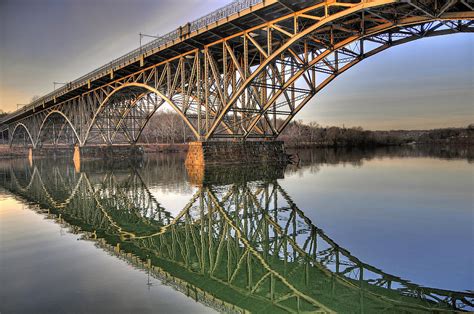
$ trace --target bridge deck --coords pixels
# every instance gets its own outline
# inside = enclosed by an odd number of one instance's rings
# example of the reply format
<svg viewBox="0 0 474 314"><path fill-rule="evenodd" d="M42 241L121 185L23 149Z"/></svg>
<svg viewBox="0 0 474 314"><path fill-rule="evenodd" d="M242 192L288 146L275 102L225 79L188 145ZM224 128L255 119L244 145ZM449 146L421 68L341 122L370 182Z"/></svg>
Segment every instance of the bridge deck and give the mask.
<svg viewBox="0 0 474 314"><path fill-rule="evenodd" d="M0 120L0 126L27 116L33 113L37 107L46 108L75 97L86 92L136 72L141 69L174 58L197 48L201 49L206 45L240 32L308 7L323 1L319 0L242 0L236 1L201 18L185 25L106 64L91 72L84 75L79 78L23 107Z"/></svg>

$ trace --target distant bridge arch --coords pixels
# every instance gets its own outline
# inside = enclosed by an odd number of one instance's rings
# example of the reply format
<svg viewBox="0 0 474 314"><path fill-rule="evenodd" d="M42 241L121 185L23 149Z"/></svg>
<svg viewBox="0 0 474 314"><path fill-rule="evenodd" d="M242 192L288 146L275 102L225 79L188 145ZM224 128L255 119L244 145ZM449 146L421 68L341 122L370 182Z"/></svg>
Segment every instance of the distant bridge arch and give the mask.
<svg viewBox="0 0 474 314"><path fill-rule="evenodd" d="M13 145L14 137L18 129L19 128L23 128L26 132L33 148L37 147L36 146L36 144L28 128L24 123L20 122L15 125L11 133L10 138L9 145L11 146Z"/></svg>
<svg viewBox="0 0 474 314"><path fill-rule="evenodd" d="M139 129L139 133L134 140L137 141L146 124L154 113L155 111L159 109L164 102L170 105L189 127L195 136L198 136L197 132L189 120L180 110L173 101L155 88L143 83L133 82L121 85L116 88L109 94L106 97L101 103L95 113L85 135L85 139L81 145L85 145L89 139L89 135L100 115L104 110L108 106L113 104L110 100L116 95L122 91L126 91L128 89L137 88L141 90L141 91L131 102L124 111L119 118L118 122L115 126L115 132L116 132L132 109L137 106L137 104L151 94L156 95L159 99L152 110L148 112L144 118L145 120Z"/></svg>
<svg viewBox="0 0 474 314"><path fill-rule="evenodd" d="M45 127L46 123L50 121L52 116L58 116L62 117L65 121L65 122L59 132L58 139L60 137L64 127L67 125L70 127L77 142L78 143L80 142L80 138L73 124L70 120L62 111L58 110L52 110L45 116L39 128L37 138L36 136L35 145L36 148L41 141L41 136ZM52 140L56 141L56 138Z"/></svg>

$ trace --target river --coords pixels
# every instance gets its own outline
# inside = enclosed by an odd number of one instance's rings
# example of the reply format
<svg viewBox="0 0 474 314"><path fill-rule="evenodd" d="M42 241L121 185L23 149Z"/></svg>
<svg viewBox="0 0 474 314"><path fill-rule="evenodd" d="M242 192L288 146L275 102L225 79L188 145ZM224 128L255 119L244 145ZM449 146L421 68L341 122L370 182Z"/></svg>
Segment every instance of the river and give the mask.
<svg viewBox="0 0 474 314"><path fill-rule="evenodd" d="M404 147L364 150L305 149L297 151L300 161L296 166L214 166L203 169L186 168L183 155L175 154L148 156L142 161L85 161L78 165L64 159L4 160L0 162L0 313L22 312L49 313L53 312L108 313L155 312L296 312L308 311L369 313L474 310L474 250L474 162L471 151L428 147Z"/></svg>

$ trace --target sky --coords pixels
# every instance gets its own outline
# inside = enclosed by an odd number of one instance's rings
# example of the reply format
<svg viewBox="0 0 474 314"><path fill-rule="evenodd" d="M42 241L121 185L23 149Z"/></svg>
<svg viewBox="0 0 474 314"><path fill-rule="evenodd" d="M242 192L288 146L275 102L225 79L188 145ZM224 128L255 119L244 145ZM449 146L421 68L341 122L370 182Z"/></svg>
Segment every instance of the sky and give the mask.
<svg viewBox="0 0 474 314"><path fill-rule="evenodd" d="M196 19L230 2L228 0L15 0L0 0L0 109L4 111L14 111L18 104L28 104L35 95L41 96L53 91L53 82L64 82L71 81L138 47L139 43L139 32L154 35L164 34L188 22ZM296 117L306 122L315 121L322 125L360 126L366 129L422 129L455 126L460 127L474 122L474 34L458 34L420 40L392 48L363 61L340 76L319 93Z"/></svg>

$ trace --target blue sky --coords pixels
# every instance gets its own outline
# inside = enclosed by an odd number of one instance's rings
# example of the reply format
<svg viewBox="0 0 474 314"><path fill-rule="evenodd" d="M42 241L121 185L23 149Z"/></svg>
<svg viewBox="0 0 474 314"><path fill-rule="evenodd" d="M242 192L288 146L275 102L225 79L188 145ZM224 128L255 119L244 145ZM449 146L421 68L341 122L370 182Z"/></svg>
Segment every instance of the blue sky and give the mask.
<svg viewBox="0 0 474 314"><path fill-rule="evenodd" d="M0 0L0 109L7 111L15 110L18 104L28 103L34 95L44 95L53 89L53 81L62 82L70 81L138 47L140 32L153 35L166 33L187 22L198 18L228 3L222 0L133 0ZM452 126L463 126L474 122L474 34L458 34L421 40L395 47L362 62L336 79L310 102L297 118L306 121L316 121L322 125L361 126L367 129L395 129L404 128L419 129Z"/></svg>

